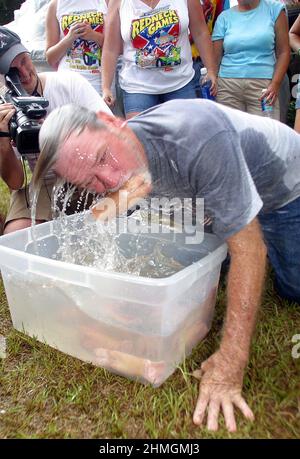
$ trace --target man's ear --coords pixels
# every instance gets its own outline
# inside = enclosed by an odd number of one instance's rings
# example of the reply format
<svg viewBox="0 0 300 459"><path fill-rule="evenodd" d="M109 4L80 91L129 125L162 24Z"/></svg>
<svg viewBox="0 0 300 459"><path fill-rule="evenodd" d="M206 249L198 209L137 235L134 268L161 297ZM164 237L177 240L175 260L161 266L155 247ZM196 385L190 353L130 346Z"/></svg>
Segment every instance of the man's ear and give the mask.
<svg viewBox="0 0 300 459"><path fill-rule="evenodd" d="M102 111L98 112L97 113L97 118L99 119L106 124L116 127L123 127L124 123L124 120L120 118L116 117L105 112L100 112Z"/></svg>

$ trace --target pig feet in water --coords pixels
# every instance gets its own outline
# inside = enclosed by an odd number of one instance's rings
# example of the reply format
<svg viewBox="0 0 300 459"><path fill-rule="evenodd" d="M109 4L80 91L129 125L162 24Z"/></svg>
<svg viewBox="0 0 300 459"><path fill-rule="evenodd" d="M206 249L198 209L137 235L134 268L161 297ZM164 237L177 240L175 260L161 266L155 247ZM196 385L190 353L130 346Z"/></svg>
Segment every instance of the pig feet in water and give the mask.
<svg viewBox="0 0 300 459"><path fill-rule="evenodd" d="M110 350L102 348L99 348L94 350L99 365L103 366L121 373L129 377L138 377L146 380L153 384L158 384L163 380L167 365L164 361L155 362L128 354L122 352Z"/></svg>

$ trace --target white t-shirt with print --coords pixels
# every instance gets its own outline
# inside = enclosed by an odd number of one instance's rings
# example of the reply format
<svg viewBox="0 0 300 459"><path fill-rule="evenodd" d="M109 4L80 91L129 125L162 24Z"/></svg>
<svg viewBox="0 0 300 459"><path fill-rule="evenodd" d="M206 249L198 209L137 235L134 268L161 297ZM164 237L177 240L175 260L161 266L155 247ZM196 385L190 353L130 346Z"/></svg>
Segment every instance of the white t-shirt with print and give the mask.
<svg viewBox="0 0 300 459"><path fill-rule="evenodd" d="M191 52L188 35L189 20L187 0L160 0L154 10L141 0L121 0L120 15L121 33L124 44L123 53L123 65L120 74L120 87L130 93L162 94L177 90L183 87L191 81L194 75Z"/></svg>
<svg viewBox="0 0 300 459"><path fill-rule="evenodd" d="M77 38L59 62L58 70L70 70L80 72L93 86L101 95L101 48L93 41ZM60 29L61 39L67 34L70 26L75 23L80 21L88 20L93 30L103 33L105 15L107 14L107 6L105 0L58 0L56 14Z"/></svg>

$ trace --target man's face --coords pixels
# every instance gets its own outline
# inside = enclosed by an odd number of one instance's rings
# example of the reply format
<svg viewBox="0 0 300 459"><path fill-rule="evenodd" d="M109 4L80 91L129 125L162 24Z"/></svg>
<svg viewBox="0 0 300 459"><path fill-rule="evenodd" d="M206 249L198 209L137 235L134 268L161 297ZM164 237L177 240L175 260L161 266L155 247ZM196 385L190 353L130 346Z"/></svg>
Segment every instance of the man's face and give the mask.
<svg viewBox="0 0 300 459"><path fill-rule="evenodd" d="M80 134L73 132L63 145L58 154L58 160L54 168L56 173L70 182L81 188L84 188L97 193L103 193L119 189L133 174L137 170L141 167L137 152L127 138L117 134L108 129L104 129L92 130L86 127Z"/></svg>
<svg viewBox="0 0 300 459"><path fill-rule="evenodd" d="M15 57L10 66L17 69L19 73L21 83L24 89L31 95L36 86L37 78L37 73L35 68L30 57L29 53L24 52Z"/></svg>

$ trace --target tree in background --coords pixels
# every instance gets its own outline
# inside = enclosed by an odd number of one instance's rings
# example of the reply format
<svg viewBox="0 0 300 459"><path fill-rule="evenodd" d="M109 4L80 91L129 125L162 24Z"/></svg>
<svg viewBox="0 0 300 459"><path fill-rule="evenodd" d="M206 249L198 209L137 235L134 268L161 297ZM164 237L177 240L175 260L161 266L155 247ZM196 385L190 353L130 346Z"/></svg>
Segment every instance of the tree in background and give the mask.
<svg viewBox="0 0 300 459"><path fill-rule="evenodd" d="M14 19L14 10L19 9L24 0L0 0L0 24L2 25L6 24Z"/></svg>

